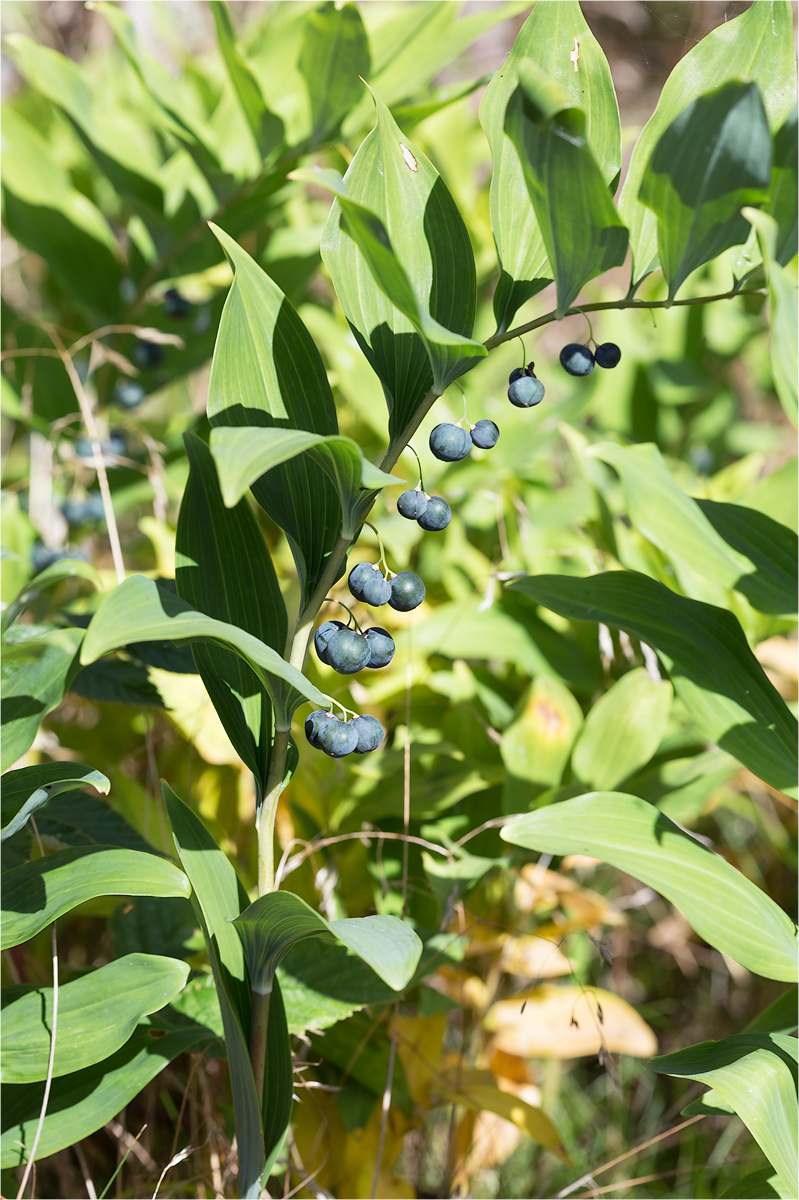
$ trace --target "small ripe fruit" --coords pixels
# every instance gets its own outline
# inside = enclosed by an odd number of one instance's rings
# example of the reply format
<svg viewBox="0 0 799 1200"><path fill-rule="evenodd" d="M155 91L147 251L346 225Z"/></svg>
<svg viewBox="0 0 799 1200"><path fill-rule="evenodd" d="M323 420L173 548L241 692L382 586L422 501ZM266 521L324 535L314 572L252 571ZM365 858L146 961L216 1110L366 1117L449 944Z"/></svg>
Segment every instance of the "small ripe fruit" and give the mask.
<svg viewBox="0 0 799 1200"><path fill-rule="evenodd" d="M322 726L334 719L330 713L324 710L315 710L306 718L305 725L305 733L308 741L314 748L318 748L317 738Z"/></svg>
<svg viewBox="0 0 799 1200"><path fill-rule="evenodd" d="M131 356L135 365L141 369L151 369L160 365L163 359L163 347L159 344L141 340L136 343L133 349Z"/></svg>
<svg viewBox="0 0 799 1200"><path fill-rule="evenodd" d="M349 721L348 725L356 730L357 740L355 752L359 754L368 753L378 748L385 736L385 732L380 722L372 715L365 714L356 717Z"/></svg>
<svg viewBox="0 0 799 1200"><path fill-rule="evenodd" d="M369 646L370 656L365 666L375 669L387 666L393 658L395 651L395 644L389 633L381 627L370 627L363 632Z"/></svg>
<svg viewBox="0 0 799 1200"><path fill-rule="evenodd" d="M366 604L376 607L387 603L391 595L391 583L378 571L375 578L367 580L362 586L360 599Z"/></svg>
<svg viewBox="0 0 799 1200"><path fill-rule="evenodd" d="M566 372L573 376L586 376L593 370L595 362L594 356L588 346L574 343L570 343L563 348L560 353L560 362Z"/></svg>
<svg viewBox="0 0 799 1200"><path fill-rule="evenodd" d="M520 368L516 368L511 371L508 381L509 385L513 383L517 380L527 375L527 368L522 367Z"/></svg>
<svg viewBox="0 0 799 1200"><path fill-rule="evenodd" d="M351 753L355 750L358 744L358 731L353 726L351 722L345 722L333 717L329 722L321 724L316 735L316 746L332 757L339 758Z"/></svg>
<svg viewBox="0 0 799 1200"><path fill-rule="evenodd" d="M364 636L352 629L344 628L332 634L327 643L326 651L328 664L340 674L353 674L360 670L367 665L370 657L370 650L369 645Z"/></svg>
<svg viewBox="0 0 799 1200"><path fill-rule="evenodd" d="M594 354L595 361L598 366L607 369L615 368L619 363L621 356L620 348L616 344L607 342L600 345L595 349Z"/></svg>
<svg viewBox="0 0 799 1200"><path fill-rule="evenodd" d="M115 386L112 398L113 403L127 410L132 410L138 407L146 397L146 390L138 381L125 379L118 381Z"/></svg>
<svg viewBox="0 0 799 1200"><path fill-rule="evenodd" d="M103 457L118 457L124 455L126 451L125 439L118 435L112 434L100 444L101 453ZM87 458L92 458L93 454L91 442L89 438L78 438L75 443L75 453L78 457Z"/></svg>
<svg viewBox="0 0 799 1200"><path fill-rule="evenodd" d="M461 426L449 423L443 423L436 426L430 434L429 444L431 451L435 457L442 461L450 462L457 461L465 457L471 451L472 443L469 434Z"/></svg>
<svg viewBox="0 0 799 1200"><path fill-rule="evenodd" d="M405 491L399 498L397 502L397 508L400 514L407 519L412 520L417 520L425 512L428 502L426 495L420 488Z"/></svg>
<svg viewBox="0 0 799 1200"><path fill-rule="evenodd" d="M411 572L401 572L392 579L392 596L388 602L391 607L398 611L406 612L414 609L420 605L425 595L425 585L417 575Z"/></svg>
<svg viewBox="0 0 799 1200"><path fill-rule="evenodd" d="M428 502L426 510L418 520L418 524L427 531L440 531L447 527L451 520L451 508L442 497L432 496Z"/></svg>
<svg viewBox="0 0 799 1200"><path fill-rule="evenodd" d="M470 434L472 442L476 447L487 449L492 448L498 441L500 432L498 426L491 420L483 419L478 421L472 429Z"/></svg>
<svg viewBox="0 0 799 1200"><path fill-rule="evenodd" d="M526 408L534 406L541 402L545 393L544 385L535 376L525 375L516 380L509 386L507 394L510 401L515 407Z"/></svg>
<svg viewBox="0 0 799 1200"><path fill-rule="evenodd" d="M190 314L192 307L191 303L184 297L180 293L176 288L169 288L164 295L164 310L167 316L174 319L182 319Z"/></svg>
<svg viewBox="0 0 799 1200"><path fill-rule="evenodd" d="M60 508L69 526L77 526L89 522L99 522L104 520L105 516L101 492L97 491L87 493L85 501L66 500Z"/></svg>
<svg viewBox="0 0 799 1200"><path fill-rule="evenodd" d="M363 600L363 588L368 582L377 578L382 579L383 577L378 568L370 563L358 563L350 572L348 578L348 585L351 593L357 600Z"/></svg>
<svg viewBox="0 0 799 1200"><path fill-rule="evenodd" d="M318 628L315 634L314 643L317 654L321 661L327 665L330 665L327 657L327 649L328 643L333 634L346 627L343 622L336 620L323 622Z"/></svg>

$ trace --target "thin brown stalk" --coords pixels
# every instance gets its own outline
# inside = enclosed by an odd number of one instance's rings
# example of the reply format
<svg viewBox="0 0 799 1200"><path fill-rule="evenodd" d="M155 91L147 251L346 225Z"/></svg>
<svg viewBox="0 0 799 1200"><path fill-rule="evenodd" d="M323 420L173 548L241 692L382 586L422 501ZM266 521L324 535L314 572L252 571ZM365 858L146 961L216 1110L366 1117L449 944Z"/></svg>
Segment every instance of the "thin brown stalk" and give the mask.
<svg viewBox="0 0 799 1200"><path fill-rule="evenodd" d="M371 1193L371 1200L376 1200L382 1162L383 1152L391 1100L398 1031L396 1021L399 1005L395 1003L394 1010L394 1019L390 1047L386 1081L382 1100L381 1113L381 1120L378 1143L375 1159L375 1165Z"/></svg>

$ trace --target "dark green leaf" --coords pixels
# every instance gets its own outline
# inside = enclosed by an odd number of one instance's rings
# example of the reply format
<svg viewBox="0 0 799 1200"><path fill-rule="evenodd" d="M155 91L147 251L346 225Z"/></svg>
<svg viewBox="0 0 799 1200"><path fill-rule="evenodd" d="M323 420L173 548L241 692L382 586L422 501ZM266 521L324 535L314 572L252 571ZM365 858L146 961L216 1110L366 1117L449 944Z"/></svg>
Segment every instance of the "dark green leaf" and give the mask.
<svg viewBox="0 0 799 1200"><path fill-rule="evenodd" d="M344 117L363 95L362 79L369 77L371 66L369 39L357 6L353 3L339 4L329 0L308 14L303 24L301 47L298 66L307 88L310 105L312 126L309 141L314 145L330 138Z"/></svg>
<svg viewBox="0 0 799 1200"><path fill-rule="evenodd" d="M140 707L147 706L165 708L163 699L143 666L120 659L106 659L81 668L69 685L69 690L85 699L102 703L116 703Z"/></svg>
<svg viewBox="0 0 799 1200"><path fill-rule="evenodd" d="M799 1022L799 999L797 993L797 987L793 986L787 990L749 1023L742 1032L747 1033L773 1033L792 1034L796 1033Z"/></svg>
<svg viewBox="0 0 799 1200"><path fill-rule="evenodd" d="M795 277L776 261L778 228L774 217L747 207L743 213L756 231L767 273L771 322L770 339L770 355L774 386L787 415L795 426L799 425L799 398L797 394L799 370L797 363L797 341L795 334L798 306Z"/></svg>
<svg viewBox="0 0 799 1200"><path fill-rule="evenodd" d="M296 942L288 951L276 973L287 1008L290 1033L303 1033L308 1029L324 1030L368 1004L388 1004L396 999L396 992L380 979L364 961L349 952L343 944L335 939L323 940L314 938Z"/></svg>
<svg viewBox="0 0 799 1200"><path fill-rule="evenodd" d="M33 660L18 662L13 660L14 671L2 680L2 769L6 768L19 759L31 746L44 717L61 702L70 680L79 668L78 652L83 638L83 631L75 629L54 629L46 632L41 652ZM6 665L9 666L9 642L18 636L18 625L8 632L5 649Z"/></svg>
<svg viewBox="0 0 799 1200"><path fill-rule="evenodd" d="M519 83L506 108L505 128L518 153L535 215L557 289L559 314L563 314L588 280L623 262L627 247L627 232L615 210L604 178L588 144L585 112L573 105L571 98L532 61L519 64Z"/></svg>
<svg viewBox="0 0 799 1200"><path fill-rule="evenodd" d="M501 831L502 839L512 844L551 854L579 853L597 857L645 882L674 903L701 937L751 971L770 978L792 981L797 978L796 927L783 910L767 895L721 857L713 853L640 798L617 792L595 792L555 804L511 820Z"/></svg>
<svg viewBox="0 0 799 1200"><path fill-rule="evenodd" d="M799 188L798 152L797 143L797 107L792 112L777 132L774 139L771 183L767 210L777 223L778 230L774 257L779 265L786 266L797 253L797 192Z"/></svg>
<svg viewBox="0 0 799 1200"><path fill-rule="evenodd" d="M655 581L634 571L618 571L583 579L555 576L531 576L510 586L571 620L602 622L640 638L658 650L668 666L672 684L704 736L726 750L756 774L789 795L796 790L796 722L748 646L739 623L731 613L708 604L681 597Z"/></svg>
<svg viewBox="0 0 799 1200"><path fill-rule="evenodd" d="M669 286L669 300L673 298L691 272L729 248L744 242L750 232L741 207L765 202L771 171L771 140L765 110L756 84L732 81L694 100L666 129L657 142L642 179L638 198L656 213L658 220L658 250L660 263Z"/></svg>
<svg viewBox="0 0 799 1200"><path fill-rule="evenodd" d="M234 268L235 275L221 321L209 383L208 414L212 426L262 426L305 430L327 436L338 433L333 399L319 352L288 300L261 268L223 230L210 226ZM253 486L254 497L276 523L286 531L294 554L305 600L312 593L341 530L341 516L335 489L319 465L306 457L297 461L277 466Z"/></svg>
<svg viewBox="0 0 799 1200"><path fill-rule="evenodd" d="M268 1099L264 1106L263 1119L265 1162L262 1178L266 1182L282 1146L289 1125L293 1095L293 1065L291 1044L288 1031L287 1018L279 982L276 978L273 984L269 1007L264 1084L264 1094Z"/></svg>
<svg viewBox="0 0 799 1200"><path fill-rule="evenodd" d="M788 1187L774 1171L772 1167L768 1165L741 1178L722 1194L721 1200L792 1200L792 1195Z"/></svg>
<svg viewBox="0 0 799 1200"><path fill-rule="evenodd" d="M55 762L25 767L6 773L2 780L2 830L0 840L6 840L26 824L31 814L53 797L78 786L92 786L100 793L107 794L110 788L110 781L106 776L93 768L74 762Z"/></svg>
<svg viewBox="0 0 799 1200"><path fill-rule="evenodd" d="M777 615L795 613L797 605L797 560L799 556L799 540L793 531L762 513L740 505L700 499L696 502L715 530L733 550L747 557L754 566L754 571L737 579L733 586L745 595L754 608L761 612Z"/></svg>

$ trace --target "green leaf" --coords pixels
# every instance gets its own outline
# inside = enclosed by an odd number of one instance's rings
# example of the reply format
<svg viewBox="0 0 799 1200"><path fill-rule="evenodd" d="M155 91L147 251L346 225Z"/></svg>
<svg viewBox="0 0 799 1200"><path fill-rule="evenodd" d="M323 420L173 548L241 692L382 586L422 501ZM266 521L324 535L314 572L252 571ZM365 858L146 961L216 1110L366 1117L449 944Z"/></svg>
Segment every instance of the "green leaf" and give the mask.
<svg viewBox="0 0 799 1200"><path fill-rule="evenodd" d="M655 444L623 446L605 442L593 445L586 453L611 464L621 477L624 486L627 514L638 531L666 553L678 566L683 563L703 577L739 591L761 612L789 614L796 611L796 581L797 537L766 516L740 506L693 499L685 494L670 472Z"/></svg>
<svg viewBox="0 0 799 1200"><path fill-rule="evenodd" d="M793 986L787 990L747 1024L742 1033L768 1033L795 1034L799 1025L799 1011L797 991L797 987Z"/></svg>
<svg viewBox="0 0 799 1200"><path fill-rule="evenodd" d="M799 425L799 397L797 391L797 378L799 370L795 332L799 308L795 278L777 262L777 238L778 232L774 218L755 209L747 208L743 213L756 231L767 273L771 314L770 329L770 355L774 387L786 413L795 426Z"/></svg>
<svg viewBox="0 0 799 1200"><path fill-rule="evenodd" d="M250 133L252 156L252 175L258 175L263 166L263 162L281 143L283 136L283 125L281 120L268 110L258 81L239 48L229 11L223 0L211 0L210 6L215 22L217 37L222 57ZM241 129L237 136L242 143L247 135Z"/></svg>
<svg viewBox="0 0 799 1200"><path fill-rule="evenodd" d="M731 1106L747 1127L793 1196L799 1192L797 1121L797 1045L795 1038L777 1034L750 1034L737 1035L717 1041L706 1041L671 1054L652 1058L647 1066L659 1073L689 1078L708 1084Z"/></svg>
<svg viewBox="0 0 799 1200"><path fill-rule="evenodd" d="M329 0L308 13L303 23L301 47L298 66L307 88L310 103L312 127L308 141L313 146L331 138L344 117L362 97L362 80L369 76L371 68L369 39L360 14L355 3L339 4Z"/></svg>
<svg viewBox="0 0 799 1200"><path fill-rule="evenodd" d="M563 315L586 282L625 260L628 235L614 207L606 183L588 144L585 112L574 105L570 96L530 60L518 65L519 84L506 106L505 129L517 151L542 240L557 287L559 316Z"/></svg>
<svg viewBox="0 0 799 1200"><path fill-rule="evenodd" d="M158 955L131 954L60 986L59 991L53 1076L58 1077L82 1069L110 1056L128 1041L141 1018L167 1005L184 987L189 975L189 964ZM3 1024L7 1041L3 1062L3 1083L27 1083L46 1079L51 1045L53 988L24 985L3 989Z"/></svg>
<svg viewBox="0 0 799 1200"><path fill-rule="evenodd" d="M102 794L109 794L110 780L99 771L79 763L71 762L55 762L25 767L6 773L2 780L2 831L0 841L4 841L23 828L31 815L51 798L76 786L92 786Z"/></svg>
<svg viewBox="0 0 799 1200"><path fill-rule="evenodd" d="M277 969L275 978L280 984L288 1016L288 1026L291 1034L304 1033L307 1029L324 1030L366 1005L387 1004L396 1000L396 992L378 977L368 964L351 953L344 944L333 938L325 940L308 938L294 943Z"/></svg>
<svg viewBox="0 0 799 1200"><path fill-rule="evenodd" d="M290 1122L293 1094L293 1067L292 1048L288 1030L287 1017L279 982L275 977L271 995L268 1016L264 1087L265 1100L263 1115L263 1127L265 1162L261 1179L267 1180L282 1147Z"/></svg>
<svg viewBox="0 0 799 1200"><path fill-rule="evenodd" d="M24 943L57 918L87 900L100 896L189 896L189 884L184 873L171 863L156 855L133 850L99 846L64 849L6 872L2 900L3 918L2 949Z"/></svg>
<svg viewBox="0 0 799 1200"><path fill-rule="evenodd" d="M139 664L119 659L109 659L85 666L76 674L69 687L69 691L91 701L102 703L117 703L141 707L148 706L164 708L164 702L157 688L150 678L146 668Z"/></svg>
<svg viewBox="0 0 799 1200"><path fill-rule="evenodd" d="M570 101L586 113L586 140L606 184L614 191L621 165L621 132L618 106L609 67L603 51L587 25L577 0L563 0L559 3L537 4L519 32L508 56L494 75L480 104L480 120L491 148L493 167L489 197L490 217L501 273L494 297L494 312L499 333L508 329L519 306L542 289L551 277L551 269L517 149L504 127L507 105L518 84L520 65L531 61L558 84ZM569 53L576 37L580 45L577 71Z"/></svg>
<svg viewBox="0 0 799 1200"><path fill-rule="evenodd" d="M560 782L574 742L583 720L582 710L572 694L562 683L544 674L537 674L521 704L519 713L503 734L501 748L502 757L508 772L512 779L549 787ZM513 811L517 806L509 801L530 793L529 787L521 788L517 787L506 797L506 811Z"/></svg>
<svg viewBox="0 0 799 1200"><path fill-rule="evenodd" d="M712 89L734 80L751 79L759 87L771 131L776 131L790 112L796 93L792 10L789 0L776 0L768 4L754 4L738 17L720 25L704 38L682 58L666 81L655 111L636 142L619 202L619 212L630 230L630 242L633 259L633 285L637 283L658 266L657 216L639 200L639 189L651 156L661 136L677 116L693 101Z"/></svg>
<svg viewBox="0 0 799 1200"><path fill-rule="evenodd" d="M373 93L378 121L356 153L342 181L333 171L315 172L309 177L336 194L320 248L343 310L366 357L382 382L389 409L391 443L400 439L432 385L438 393L487 353L482 344L472 340L476 299L476 275L470 239L461 216L443 180L427 157L402 133L380 97Z"/></svg>
<svg viewBox="0 0 799 1200"><path fill-rule="evenodd" d="M697 933L711 945L758 975L792 982L797 978L796 927L780 907L734 867L699 843L652 806L634 796L616 792L594 792L547 807L512 820L500 832L506 842L540 852L558 854L579 853L597 857L649 885L677 906Z"/></svg>
<svg viewBox="0 0 799 1200"><path fill-rule="evenodd" d="M698 267L746 240L749 231L741 207L766 202L771 170L771 141L766 114L756 84L732 81L696 99L668 126L657 142L643 176L638 198L656 213L658 220L658 248L660 263L669 286L668 300L673 299L684 281Z"/></svg>
<svg viewBox="0 0 799 1200"><path fill-rule="evenodd" d="M30 747L45 716L61 702L70 681L79 668L78 652L84 635L82 630L71 628L48 631L43 645L36 647L42 651L32 660L14 664L14 669L2 682L2 770L18 760ZM16 626L7 634L5 650L6 665L9 666L9 645L16 634Z"/></svg>
<svg viewBox="0 0 799 1200"><path fill-rule="evenodd" d="M340 435L326 436L295 430L249 428L219 428L212 431L210 443L211 451L217 469L224 505L231 506L237 503L249 487L268 470L305 452L316 460L335 485L342 511L342 534L351 538L355 535L357 514L364 498L364 489L376 489L402 482L398 477L385 473L366 460L358 444L351 439Z"/></svg>
<svg viewBox="0 0 799 1200"><path fill-rule="evenodd" d="M271 991L277 965L293 944L307 937L332 938L341 942L367 963L380 978L396 991L403 989L413 975L421 955L422 943L410 926L392 916L374 916L327 921L296 895L289 892L273 892L257 898L233 923L241 937L254 991L265 994Z"/></svg>
<svg viewBox="0 0 799 1200"><path fill-rule="evenodd" d="M183 436L189 465L189 479L181 502L176 541L176 585L181 598L209 616L245 630L280 653L286 645L287 615L268 548L250 506L245 500L230 508L224 505L211 451L196 435L190 432ZM251 667L232 651L213 644L195 644L193 651L195 662L215 708L236 751L255 776L259 796L265 789L273 730L272 710L269 692ZM221 429L213 433L237 435L240 431ZM256 434L268 432L256 429L249 432Z"/></svg>
<svg viewBox="0 0 799 1200"><path fill-rule="evenodd" d="M232 864L199 819L162 780L162 793L178 855L193 888L192 899L201 923L214 976L221 1011L230 1071L239 1153L238 1187L245 1200L260 1196L258 1181L264 1166L264 1147L261 1109L248 1051L248 1041L251 1003L249 985L241 944L231 922L239 914L246 895Z"/></svg>
<svg viewBox="0 0 799 1200"><path fill-rule="evenodd" d="M159 588L155 581L134 574L110 593L97 610L86 632L80 661L91 662L133 641L210 641L232 650L248 664L272 697L279 727L287 728L294 708L309 700L319 707L330 707L330 700L274 650L243 629L198 612L167 590Z"/></svg>
<svg viewBox="0 0 799 1200"><path fill-rule="evenodd" d="M600 791L611 790L652 758L665 735L671 709L672 689L668 682L653 682L644 669L636 669L623 676L610 687L590 709L577 739L572 756L572 770L578 780Z"/></svg>
<svg viewBox="0 0 799 1200"><path fill-rule="evenodd" d="M782 266L786 265L797 255L797 193L799 189L797 110L796 106L774 136L772 163L772 173L767 210L777 223L777 234L773 257Z"/></svg>
<svg viewBox="0 0 799 1200"><path fill-rule="evenodd" d="M780 1178L770 1165L748 1174L741 1178L722 1194L721 1200L792 1200L792 1194L788 1187Z"/></svg>
<svg viewBox="0 0 799 1200"><path fill-rule="evenodd" d="M149 1024L139 1026L128 1042L109 1059L61 1077L53 1082L36 1155L37 1162L81 1140L102 1127L115 1116L157 1075L177 1056L213 1039L206 1030L197 1027L168 1033L155 1038ZM0 1162L3 1168L24 1164L28 1160L25 1148L32 1145L41 1113L44 1084L4 1085L4 1103L2 1109L2 1155Z"/></svg>
<svg viewBox="0 0 799 1200"><path fill-rule="evenodd" d="M677 595L661 584L634 571L618 571L583 579L554 576L531 576L510 586L548 608L575 621L603 622L640 638L655 648L666 663L676 694L681 698L703 735L739 760L753 772L787 794L795 793L797 776L796 723L753 654L735 617L725 610Z"/></svg>
<svg viewBox="0 0 799 1200"><path fill-rule="evenodd" d="M25 586L19 594L2 613L2 629L4 633L26 607L32 603L45 591L69 579L80 579L90 582L98 590L103 591L102 581L97 571L88 563L79 559L64 558L50 565L33 577Z"/></svg>
<svg viewBox="0 0 799 1200"><path fill-rule="evenodd" d="M209 382L208 415L212 426L260 426L302 430L330 436L338 432L333 398L319 351L289 302L265 272L222 230L210 225L235 271L220 325ZM287 534L296 563L305 601L312 594L340 532L340 515L335 489L319 465L307 456L289 465L279 464L253 486L253 494L260 505Z"/></svg>

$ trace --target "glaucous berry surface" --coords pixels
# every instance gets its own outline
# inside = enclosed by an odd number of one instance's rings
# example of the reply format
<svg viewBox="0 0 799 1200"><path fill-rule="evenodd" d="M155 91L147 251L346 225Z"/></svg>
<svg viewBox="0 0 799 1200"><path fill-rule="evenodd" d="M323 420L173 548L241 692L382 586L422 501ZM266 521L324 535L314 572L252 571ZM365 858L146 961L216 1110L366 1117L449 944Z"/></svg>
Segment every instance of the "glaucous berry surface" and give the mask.
<svg viewBox="0 0 799 1200"><path fill-rule="evenodd" d="M366 664L369 668L377 669L388 665L394 656L395 650L395 644L389 633L381 627L370 627L364 631L364 636L369 646L370 656Z"/></svg>
<svg viewBox="0 0 799 1200"><path fill-rule="evenodd" d="M127 410L132 410L138 407L144 400L146 396L146 390L138 381L126 380L117 380L112 397L112 402Z"/></svg>
<svg viewBox="0 0 799 1200"><path fill-rule="evenodd" d="M383 726L373 715L365 714L352 718L347 724L356 731L357 743L355 747L355 753L362 754L371 752L378 748L383 740L385 733Z"/></svg>
<svg viewBox="0 0 799 1200"><path fill-rule="evenodd" d="M595 359L589 347L585 345L574 343L570 343L563 347L560 353L560 362L566 372L573 376L586 376L594 369Z"/></svg>
<svg viewBox="0 0 799 1200"><path fill-rule="evenodd" d="M428 501L424 492L420 488L408 490L401 494L397 502L397 508L400 515L410 520L417 520L424 512L427 506Z"/></svg>
<svg viewBox="0 0 799 1200"><path fill-rule="evenodd" d="M370 657L370 650L368 642L363 635L352 629L344 628L333 633L329 639L326 648L326 661L333 669L342 674L354 674L366 666Z"/></svg>
<svg viewBox="0 0 799 1200"><path fill-rule="evenodd" d="M458 425L447 423L438 424L432 431L429 440L430 449L434 456L442 461L450 462L457 461L465 457L470 451L473 446L468 432Z"/></svg>
<svg viewBox="0 0 799 1200"><path fill-rule="evenodd" d="M392 595L389 601L389 605L396 610L404 612L411 611L420 605L425 595L425 587L421 578L414 573L405 571L396 575L392 581Z"/></svg>
<svg viewBox="0 0 799 1200"><path fill-rule="evenodd" d="M358 733L351 722L345 722L333 717L329 722L321 724L316 735L316 745L331 757L340 758L352 753L358 745Z"/></svg>
<svg viewBox="0 0 799 1200"><path fill-rule="evenodd" d="M615 368L618 364L621 358L621 351L617 344L608 342L597 346L594 352L594 356L596 364L601 367L607 369Z"/></svg>
<svg viewBox="0 0 799 1200"><path fill-rule="evenodd" d="M477 448L489 449L496 445L499 438L500 432L498 426L492 421L487 419L483 419L476 422L475 426L471 430L470 434L472 442Z"/></svg>
<svg viewBox="0 0 799 1200"><path fill-rule="evenodd" d="M321 661L329 665L327 657L327 646L332 635L345 627L343 622L336 620L324 621L318 628L314 636L314 643L317 654Z"/></svg>
<svg viewBox="0 0 799 1200"><path fill-rule="evenodd" d="M391 595L391 583L378 572L376 577L365 582L361 589L361 599L363 603L373 606L381 606L387 603Z"/></svg>
<svg viewBox="0 0 799 1200"><path fill-rule="evenodd" d="M324 710L315 710L306 718L304 726L305 730L306 738L310 745L318 748L317 741L317 737L322 725L335 719L330 713Z"/></svg>
<svg viewBox="0 0 799 1200"><path fill-rule="evenodd" d="M509 385L519 379L524 377L527 373L527 368L522 367L520 368L516 368L511 371L508 381Z"/></svg>
<svg viewBox="0 0 799 1200"><path fill-rule="evenodd" d="M545 393L544 386L537 377L525 374L511 383L507 392L508 398L515 407L528 408L536 405L541 402Z"/></svg>
<svg viewBox="0 0 799 1200"><path fill-rule="evenodd" d="M451 520L451 509L447 502L441 497L434 496L429 499L426 510L418 519L418 524L427 531L440 531L447 527Z"/></svg>
<svg viewBox="0 0 799 1200"><path fill-rule="evenodd" d="M377 567L370 563L359 563L351 570L348 577L348 585L351 593L357 600L364 600L363 589L369 582L383 578L382 574Z"/></svg>

